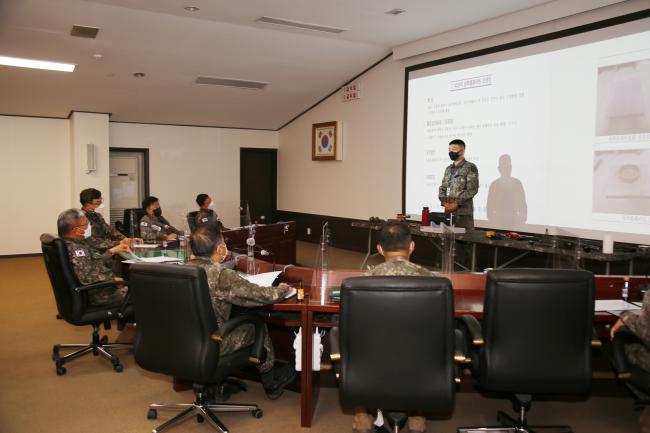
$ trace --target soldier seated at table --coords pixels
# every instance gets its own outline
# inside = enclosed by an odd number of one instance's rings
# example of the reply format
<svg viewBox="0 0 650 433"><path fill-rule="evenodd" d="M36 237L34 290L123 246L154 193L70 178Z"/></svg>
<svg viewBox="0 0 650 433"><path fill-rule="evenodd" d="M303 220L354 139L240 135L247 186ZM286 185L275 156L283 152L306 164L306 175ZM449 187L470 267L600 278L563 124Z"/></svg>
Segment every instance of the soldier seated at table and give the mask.
<svg viewBox="0 0 650 433"><path fill-rule="evenodd" d="M68 209L59 215L57 221L57 227L59 235L65 243L75 274L82 285L86 285L109 280L122 281L115 274L111 268L112 256L124 252L130 251L127 245L121 243L105 251L101 251L95 247L93 242L90 238L92 229L87 217L78 209ZM90 290L88 294L89 303L95 306L122 302L127 292L127 287L109 287Z"/></svg>
<svg viewBox="0 0 650 433"><path fill-rule="evenodd" d="M197 195L196 202L199 206L199 211L190 212L187 217L190 230L193 231L199 226L216 222L220 229L224 230L223 225L219 219L218 215L215 210L214 202L208 194L201 193Z"/></svg>
<svg viewBox="0 0 650 433"><path fill-rule="evenodd" d="M104 251L109 249L121 243L128 245L132 241L107 223L101 213L104 208L102 195L99 190L92 188L88 188L81 191L80 196L81 209L91 225L92 236L89 238L97 249Z"/></svg>
<svg viewBox="0 0 650 433"><path fill-rule="evenodd" d="M216 223L202 225L197 228L191 236L191 247L195 258L190 260L189 264L202 267L206 272L213 308L219 327L231 318L232 305L243 307L257 307L283 300L289 293L290 287L283 283L276 287L263 287L252 283L238 275L236 271L223 267L221 263L227 255L228 251L219 227ZM262 363L257 366L266 395L271 399L276 399L283 393L284 387L292 381L297 373L291 364L278 368L273 368L275 360L273 345L267 331L264 344L266 356ZM255 335L254 328L250 323L237 328L225 336L220 346L220 353L227 354L253 344Z"/></svg>
<svg viewBox="0 0 650 433"><path fill-rule="evenodd" d="M377 251L384 257L385 262L370 269L365 275L372 276L433 276L432 272L410 261L410 257L415 249L415 244L411 237L411 233L405 222L387 222L382 227L378 236ZM366 408L356 408L353 423L353 433L368 433L372 431L373 423L373 418L368 412ZM409 433L421 433L426 431L426 419L422 416L410 416L407 423Z"/></svg>
<svg viewBox="0 0 650 433"><path fill-rule="evenodd" d="M141 219L139 224L141 237L146 241L171 241L176 240L178 236L181 232L171 225L167 219L162 216L162 211L158 197L150 196L143 199L142 206L146 213Z"/></svg>
<svg viewBox="0 0 650 433"><path fill-rule="evenodd" d="M629 362L650 373L650 332L650 291L646 291L643 300L642 309L638 315L633 312L624 312L610 330L610 336L613 339L616 332L624 326L637 337L643 343L637 344L627 344L625 347L626 356ZM643 411L640 417L640 432L645 433L650 432L650 409L646 407Z"/></svg>

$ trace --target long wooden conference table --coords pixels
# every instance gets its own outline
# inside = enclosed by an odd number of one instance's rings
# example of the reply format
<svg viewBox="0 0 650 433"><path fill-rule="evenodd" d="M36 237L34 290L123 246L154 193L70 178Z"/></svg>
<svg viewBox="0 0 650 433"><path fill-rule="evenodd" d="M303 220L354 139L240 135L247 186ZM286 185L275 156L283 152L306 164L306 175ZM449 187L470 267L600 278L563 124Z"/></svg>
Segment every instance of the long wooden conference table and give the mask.
<svg viewBox="0 0 650 433"><path fill-rule="evenodd" d="M336 325L335 314L339 313L339 303L329 302L328 293L322 294L319 287L312 287L314 268L292 267L287 269L284 281L290 284L301 284L305 289L305 299L301 303L294 297L281 303L268 306L270 324L282 326L302 328L302 352L300 380L300 398L301 427L311 427L320 389L319 374L312 369L313 333L315 328L330 328ZM486 275L482 273L453 273L451 277L454 292L455 312L456 317L469 314L482 319ZM623 276L596 276L596 299L620 299L620 293L623 282ZM329 286L338 287L345 278L364 275L360 270L338 270L329 272ZM617 317L607 312L595 312L594 319L601 337L606 337L607 332L606 326L616 321ZM641 295L634 289L645 280L641 277L631 277L632 292L630 296L633 300ZM270 271L272 264L260 262L260 272ZM238 266L242 271L246 261L242 261ZM553 313L549 311L549 320L553 320Z"/></svg>

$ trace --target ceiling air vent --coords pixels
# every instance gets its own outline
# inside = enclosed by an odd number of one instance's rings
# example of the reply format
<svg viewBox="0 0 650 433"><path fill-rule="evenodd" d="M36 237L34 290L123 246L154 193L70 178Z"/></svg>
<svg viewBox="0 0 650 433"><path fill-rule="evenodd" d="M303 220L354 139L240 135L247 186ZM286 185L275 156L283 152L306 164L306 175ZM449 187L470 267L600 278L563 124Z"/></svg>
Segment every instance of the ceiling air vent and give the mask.
<svg viewBox="0 0 650 433"><path fill-rule="evenodd" d="M265 82L250 81L234 79L230 78L218 77L198 76L195 82L198 84L205 84L239 88L256 89L260 90L265 88L269 83Z"/></svg>
<svg viewBox="0 0 650 433"><path fill-rule="evenodd" d="M70 35L76 37L89 38L93 39L96 38L99 31L99 28L85 26L73 25Z"/></svg>
<svg viewBox="0 0 650 433"><path fill-rule="evenodd" d="M256 20L260 22L272 24L290 27L308 30L331 33L338 34L347 30L344 29L332 27L289 20L278 18L264 16Z"/></svg>

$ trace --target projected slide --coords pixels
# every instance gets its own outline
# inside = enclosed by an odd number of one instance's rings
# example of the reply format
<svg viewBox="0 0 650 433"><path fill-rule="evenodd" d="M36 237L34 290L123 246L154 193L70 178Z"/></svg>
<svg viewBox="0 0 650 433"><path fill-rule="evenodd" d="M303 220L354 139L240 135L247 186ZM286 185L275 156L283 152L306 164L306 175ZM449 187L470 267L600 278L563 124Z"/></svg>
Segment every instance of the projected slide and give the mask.
<svg viewBox="0 0 650 433"><path fill-rule="evenodd" d="M466 157L479 167L480 190L474 200L476 226L543 233L548 228L560 227L581 236L600 238L603 232L618 232L617 240L641 243L650 242L650 30L591 43L474 66L451 70L453 64L422 69L409 72L408 90L405 192L406 213L418 215L424 205L435 211L443 211L436 194L446 166L450 164L446 149L450 139L461 138L467 143Z"/></svg>

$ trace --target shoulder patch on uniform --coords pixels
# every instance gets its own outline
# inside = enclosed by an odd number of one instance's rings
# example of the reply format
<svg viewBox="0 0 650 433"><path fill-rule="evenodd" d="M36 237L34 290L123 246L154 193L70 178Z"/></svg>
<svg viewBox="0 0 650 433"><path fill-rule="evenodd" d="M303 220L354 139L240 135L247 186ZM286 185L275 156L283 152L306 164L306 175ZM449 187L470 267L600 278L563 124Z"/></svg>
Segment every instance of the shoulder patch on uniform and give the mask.
<svg viewBox="0 0 650 433"><path fill-rule="evenodd" d="M208 222L208 218L206 217L205 217L201 219L201 222Z"/></svg>
<svg viewBox="0 0 650 433"><path fill-rule="evenodd" d="M75 250L75 256L78 257L85 257L85 251L82 249L78 249L80 250Z"/></svg>

